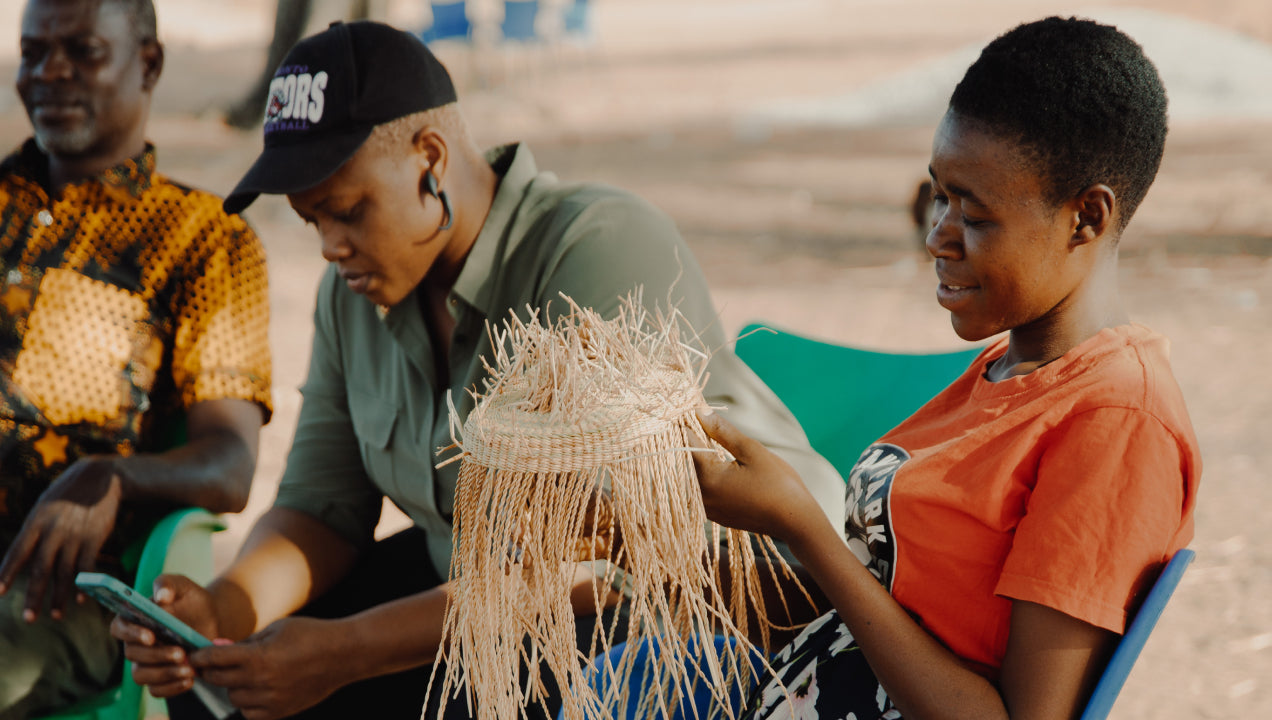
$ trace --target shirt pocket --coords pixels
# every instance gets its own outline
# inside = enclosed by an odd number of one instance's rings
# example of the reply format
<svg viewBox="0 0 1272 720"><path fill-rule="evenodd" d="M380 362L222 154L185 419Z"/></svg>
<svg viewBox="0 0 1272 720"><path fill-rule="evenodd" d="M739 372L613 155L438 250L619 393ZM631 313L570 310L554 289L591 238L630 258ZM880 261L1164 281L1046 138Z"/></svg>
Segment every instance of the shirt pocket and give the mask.
<svg viewBox="0 0 1272 720"><path fill-rule="evenodd" d="M351 420L364 467L369 479L387 495L393 498L397 490L394 455L394 432L398 422L399 409L396 403L387 401L373 394L351 388L348 393L348 401Z"/></svg>
<svg viewBox="0 0 1272 720"><path fill-rule="evenodd" d="M51 425L89 424L107 429L132 426L137 416L147 410L156 370L162 359L163 347L153 328L145 301L134 293L65 269L51 269L44 273L28 322L22 346L14 365L12 380Z"/></svg>

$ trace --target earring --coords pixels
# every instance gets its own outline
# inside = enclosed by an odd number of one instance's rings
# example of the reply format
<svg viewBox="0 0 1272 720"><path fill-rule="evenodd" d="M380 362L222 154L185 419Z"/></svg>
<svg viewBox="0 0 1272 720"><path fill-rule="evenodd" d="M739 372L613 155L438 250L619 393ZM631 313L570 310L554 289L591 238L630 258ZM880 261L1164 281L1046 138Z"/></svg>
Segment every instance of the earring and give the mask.
<svg viewBox="0 0 1272 720"><path fill-rule="evenodd" d="M430 172L425 172L425 188L427 193L439 199L442 205L445 220L443 224L439 225L438 230L445 230L450 228L453 222L453 213L446 191L439 191L436 177Z"/></svg>

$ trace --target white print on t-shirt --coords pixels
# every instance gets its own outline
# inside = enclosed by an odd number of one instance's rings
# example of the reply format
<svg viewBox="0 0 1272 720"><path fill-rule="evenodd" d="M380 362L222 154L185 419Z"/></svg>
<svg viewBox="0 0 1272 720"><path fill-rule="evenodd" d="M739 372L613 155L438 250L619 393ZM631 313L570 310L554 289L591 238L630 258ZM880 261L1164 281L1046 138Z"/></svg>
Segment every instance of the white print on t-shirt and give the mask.
<svg viewBox="0 0 1272 720"><path fill-rule="evenodd" d="M895 542L891 527L890 492L897 469L911 458L903 448L880 442L866 449L851 471L846 487L846 515L844 536L849 547L861 562L891 591L896 555Z"/></svg>

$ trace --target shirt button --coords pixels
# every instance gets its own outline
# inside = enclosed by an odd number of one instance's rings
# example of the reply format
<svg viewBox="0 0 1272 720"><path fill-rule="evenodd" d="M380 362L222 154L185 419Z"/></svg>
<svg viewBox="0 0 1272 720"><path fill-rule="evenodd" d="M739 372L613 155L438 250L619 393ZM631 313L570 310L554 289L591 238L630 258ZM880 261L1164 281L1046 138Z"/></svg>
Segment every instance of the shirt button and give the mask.
<svg viewBox="0 0 1272 720"><path fill-rule="evenodd" d="M46 227L52 226L53 220L53 215L46 209L42 209L37 213L37 218L40 223Z"/></svg>

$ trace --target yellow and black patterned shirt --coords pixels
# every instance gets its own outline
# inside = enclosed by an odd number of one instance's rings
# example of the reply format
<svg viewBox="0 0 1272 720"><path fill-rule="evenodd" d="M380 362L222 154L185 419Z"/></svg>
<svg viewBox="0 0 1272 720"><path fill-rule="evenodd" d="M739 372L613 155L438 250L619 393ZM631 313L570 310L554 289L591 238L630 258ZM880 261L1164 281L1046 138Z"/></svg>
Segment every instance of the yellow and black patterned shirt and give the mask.
<svg viewBox="0 0 1272 720"><path fill-rule="evenodd" d="M0 555L9 545L42 491L77 458L91 453L126 454L170 445L183 410L204 399L239 398L259 403L268 418L271 408L266 263L260 240L241 218L225 214L217 196L180 186L155 171L154 147L92 179L66 186L53 198L47 191L47 159L30 140L0 164ZM120 533L129 535L127 518L121 518Z"/></svg>

